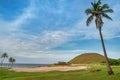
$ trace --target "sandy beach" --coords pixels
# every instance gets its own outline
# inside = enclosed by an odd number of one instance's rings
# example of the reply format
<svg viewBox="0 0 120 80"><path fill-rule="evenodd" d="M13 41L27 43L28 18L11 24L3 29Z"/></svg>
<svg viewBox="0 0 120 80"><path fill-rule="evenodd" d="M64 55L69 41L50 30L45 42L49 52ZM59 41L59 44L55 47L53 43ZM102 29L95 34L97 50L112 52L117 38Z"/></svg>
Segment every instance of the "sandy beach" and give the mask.
<svg viewBox="0 0 120 80"><path fill-rule="evenodd" d="M29 68L25 67L27 68L13 68L9 70L12 70L18 72L43 72L56 71L66 71L79 70L86 70L87 68L87 66L58 66L54 67L41 67Z"/></svg>

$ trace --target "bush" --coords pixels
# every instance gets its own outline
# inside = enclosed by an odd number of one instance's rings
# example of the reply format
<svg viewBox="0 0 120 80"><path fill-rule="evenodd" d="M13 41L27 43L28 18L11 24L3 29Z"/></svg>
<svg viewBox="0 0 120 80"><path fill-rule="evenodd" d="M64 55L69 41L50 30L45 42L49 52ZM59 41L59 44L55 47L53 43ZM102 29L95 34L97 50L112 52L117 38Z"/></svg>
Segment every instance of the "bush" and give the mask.
<svg viewBox="0 0 120 80"><path fill-rule="evenodd" d="M89 70L87 71L94 72L101 71L101 65L99 64L90 64L87 69Z"/></svg>
<svg viewBox="0 0 120 80"><path fill-rule="evenodd" d="M120 59L109 59L109 61L110 65L114 65L119 66L120 64Z"/></svg>
<svg viewBox="0 0 120 80"><path fill-rule="evenodd" d="M120 64L120 59L113 59L109 58L109 61L110 65L117 66L119 66ZM107 63L105 61L101 63Z"/></svg>
<svg viewBox="0 0 120 80"><path fill-rule="evenodd" d="M68 63L66 62L61 62L61 61L57 63L54 64L57 65L68 65Z"/></svg>

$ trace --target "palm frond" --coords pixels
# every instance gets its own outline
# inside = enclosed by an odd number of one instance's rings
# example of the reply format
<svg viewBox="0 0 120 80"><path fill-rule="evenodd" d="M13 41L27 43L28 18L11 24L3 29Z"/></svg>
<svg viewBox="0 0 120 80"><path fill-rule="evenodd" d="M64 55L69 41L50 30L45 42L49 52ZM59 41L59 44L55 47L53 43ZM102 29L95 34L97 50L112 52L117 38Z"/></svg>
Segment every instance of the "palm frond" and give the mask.
<svg viewBox="0 0 120 80"><path fill-rule="evenodd" d="M91 4L93 8L93 10L96 10L97 8L95 0L94 0L94 4L92 1Z"/></svg>
<svg viewBox="0 0 120 80"><path fill-rule="evenodd" d="M111 13L115 12L111 9L106 9L108 10L104 10L101 12L106 13Z"/></svg>
<svg viewBox="0 0 120 80"><path fill-rule="evenodd" d="M92 1L91 4L95 11L98 11L99 8L101 3L101 0L98 0L96 3L94 0L94 4Z"/></svg>
<svg viewBox="0 0 120 80"><path fill-rule="evenodd" d="M92 1L91 4L93 8L94 6L94 5L96 2L94 0L94 4Z"/></svg>
<svg viewBox="0 0 120 80"><path fill-rule="evenodd" d="M100 9L102 10L107 9L109 8L108 4L103 4Z"/></svg>
<svg viewBox="0 0 120 80"><path fill-rule="evenodd" d="M96 6L99 6L101 4L101 0L98 0L97 4L96 2Z"/></svg>
<svg viewBox="0 0 120 80"><path fill-rule="evenodd" d="M112 18L106 14L104 13L103 12L102 16L107 19L112 20Z"/></svg>
<svg viewBox="0 0 120 80"><path fill-rule="evenodd" d="M92 16L89 16L86 22L87 26L89 26L89 25L92 21L94 17L94 15L90 15Z"/></svg>
<svg viewBox="0 0 120 80"><path fill-rule="evenodd" d="M95 16L95 23L97 28L99 28L103 26L104 22L102 21L102 17L107 19L112 20L112 18L106 13L113 13L113 10L109 8L109 6L110 5L106 4L101 5L101 0L98 0L96 3L95 0L93 1L95 2L91 2L92 8L90 8L86 9L85 13L88 15L91 14L88 18L86 22L86 25L89 26L89 25L92 21Z"/></svg>
<svg viewBox="0 0 120 80"><path fill-rule="evenodd" d="M88 8L88 9L85 10L85 13L88 15L92 13L92 10Z"/></svg>
<svg viewBox="0 0 120 80"><path fill-rule="evenodd" d="M3 58L7 58L8 56L8 54L7 53L3 53L1 57Z"/></svg>

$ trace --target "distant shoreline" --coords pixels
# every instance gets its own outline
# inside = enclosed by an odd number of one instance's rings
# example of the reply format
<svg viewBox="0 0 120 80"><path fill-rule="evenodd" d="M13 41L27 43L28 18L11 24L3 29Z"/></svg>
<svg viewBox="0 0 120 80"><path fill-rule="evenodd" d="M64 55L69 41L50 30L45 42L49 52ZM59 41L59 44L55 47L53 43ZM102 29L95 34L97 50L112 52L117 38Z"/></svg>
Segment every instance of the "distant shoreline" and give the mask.
<svg viewBox="0 0 120 80"><path fill-rule="evenodd" d="M50 66L52 64L31 64L27 63L29 64L23 63L16 63L12 65L12 69L13 68L17 68L28 67L28 68L31 67L29 68L33 67L37 67ZM5 64L1 67L9 67L7 68L11 67L11 65L8 63Z"/></svg>

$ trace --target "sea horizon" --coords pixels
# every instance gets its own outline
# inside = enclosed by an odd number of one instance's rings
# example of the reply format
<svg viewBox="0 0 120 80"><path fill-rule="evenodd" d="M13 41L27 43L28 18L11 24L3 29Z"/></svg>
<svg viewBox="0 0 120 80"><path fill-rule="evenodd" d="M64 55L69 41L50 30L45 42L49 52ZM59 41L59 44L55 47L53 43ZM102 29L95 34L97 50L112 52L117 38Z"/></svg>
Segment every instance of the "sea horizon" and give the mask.
<svg viewBox="0 0 120 80"><path fill-rule="evenodd" d="M48 66L52 64L44 64L32 63L15 63L12 65L8 63L6 63L1 66L0 67L10 67L15 68L28 67L39 67Z"/></svg>

